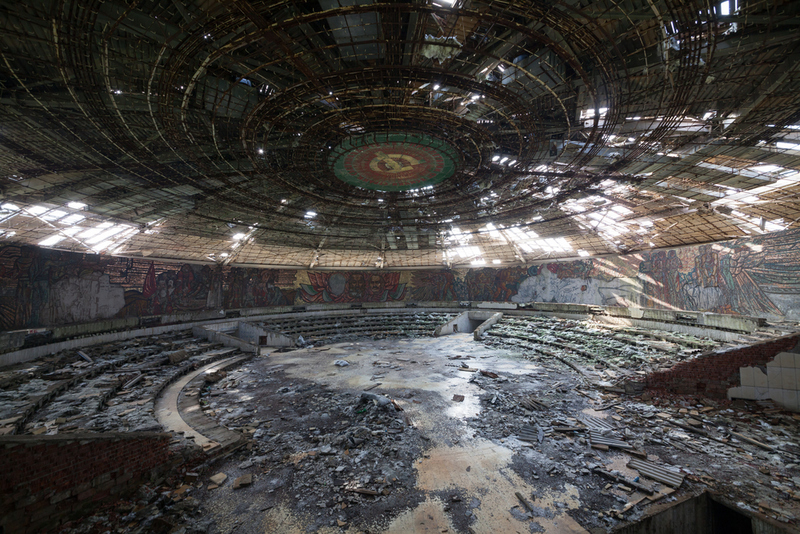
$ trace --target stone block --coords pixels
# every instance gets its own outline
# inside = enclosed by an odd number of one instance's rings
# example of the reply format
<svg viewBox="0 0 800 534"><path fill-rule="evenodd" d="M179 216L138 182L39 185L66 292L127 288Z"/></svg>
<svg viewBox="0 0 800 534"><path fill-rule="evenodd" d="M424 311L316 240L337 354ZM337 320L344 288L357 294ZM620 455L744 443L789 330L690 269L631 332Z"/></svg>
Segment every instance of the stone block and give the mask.
<svg viewBox="0 0 800 534"><path fill-rule="evenodd" d="M234 490L244 486L249 486L252 482L252 474L246 474L235 479L233 486Z"/></svg>
<svg viewBox="0 0 800 534"><path fill-rule="evenodd" d="M784 389L778 389L772 388L769 391L770 397L775 403L783 405L784 400Z"/></svg>
<svg viewBox="0 0 800 534"><path fill-rule="evenodd" d="M33 512L29 516L30 523L34 523L42 521L46 521L55 516L57 510L57 506L51 505L39 509Z"/></svg>
<svg viewBox="0 0 800 534"><path fill-rule="evenodd" d="M34 495L29 495L19 500L15 504L15 508L19 509L27 507L34 503L38 500L38 496Z"/></svg>
<svg viewBox="0 0 800 534"><path fill-rule="evenodd" d="M11 532L24 531L24 526L28 519L28 512L22 509L12 511L4 511L1 519L0 517L0 526L4 527L6 531Z"/></svg>
<svg viewBox="0 0 800 534"><path fill-rule="evenodd" d="M80 492L77 496L78 501L82 501L87 499L91 497L96 493L95 489L91 488L89 488L84 491Z"/></svg>

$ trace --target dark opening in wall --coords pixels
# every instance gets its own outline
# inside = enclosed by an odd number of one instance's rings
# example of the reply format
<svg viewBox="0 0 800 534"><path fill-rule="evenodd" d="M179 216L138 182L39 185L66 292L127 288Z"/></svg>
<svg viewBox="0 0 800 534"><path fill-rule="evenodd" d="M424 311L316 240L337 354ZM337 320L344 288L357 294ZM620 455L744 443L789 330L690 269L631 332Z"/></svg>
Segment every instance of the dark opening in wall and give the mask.
<svg viewBox="0 0 800 534"><path fill-rule="evenodd" d="M711 528L707 532L733 534L753 534L753 527L751 519L738 511L710 498L709 501L709 513L711 520Z"/></svg>
<svg viewBox="0 0 800 534"><path fill-rule="evenodd" d="M695 496L687 496L675 502L656 506L638 521L620 527L614 530L614 534L754 534L771 534L795 532L788 527L763 515L739 510L716 495L709 492L705 492Z"/></svg>

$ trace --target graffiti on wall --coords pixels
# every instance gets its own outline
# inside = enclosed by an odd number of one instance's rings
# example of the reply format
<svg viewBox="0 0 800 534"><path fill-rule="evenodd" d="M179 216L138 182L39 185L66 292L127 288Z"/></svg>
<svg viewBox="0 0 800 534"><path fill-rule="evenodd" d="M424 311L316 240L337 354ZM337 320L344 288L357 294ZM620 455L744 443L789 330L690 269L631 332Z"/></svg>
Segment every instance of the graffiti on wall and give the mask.
<svg viewBox="0 0 800 534"><path fill-rule="evenodd" d="M303 301L310 303L382 302L403 300L405 296L406 284L400 282L400 272L308 272L309 284L300 284L300 296Z"/></svg>

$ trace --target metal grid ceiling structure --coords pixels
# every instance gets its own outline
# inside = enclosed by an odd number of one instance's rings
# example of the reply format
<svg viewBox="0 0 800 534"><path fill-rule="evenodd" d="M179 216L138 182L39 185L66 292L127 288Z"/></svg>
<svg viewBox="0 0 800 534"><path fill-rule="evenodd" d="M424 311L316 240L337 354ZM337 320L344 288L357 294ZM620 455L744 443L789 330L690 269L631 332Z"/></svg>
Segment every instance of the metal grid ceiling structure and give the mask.
<svg viewBox="0 0 800 534"><path fill-rule="evenodd" d="M0 239L72 251L244 265L357 268L492 265L618 253L709 242L797 227L800 216L800 2L732 0L712 3L688 0L453 1L289 0L275 2L192 0L37 0L14 2L0 1ZM455 170L444 182L399 191L362 188L337 178L329 155L348 140L399 135L425 137L451 149Z"/></svg>

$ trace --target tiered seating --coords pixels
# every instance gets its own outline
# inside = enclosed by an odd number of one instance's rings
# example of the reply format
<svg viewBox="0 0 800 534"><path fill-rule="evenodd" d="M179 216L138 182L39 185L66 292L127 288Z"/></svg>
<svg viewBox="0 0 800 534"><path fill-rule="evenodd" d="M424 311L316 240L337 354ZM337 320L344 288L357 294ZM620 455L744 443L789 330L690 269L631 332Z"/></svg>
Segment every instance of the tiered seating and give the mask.
<svg viewBox="0 0 800 534"><path fill-rule="evenodd" d="M486 343L516 346L525 350L550 356L555 355L579 361L586 365L600 364L615 367L627 367L649 362L664 356L716 348L720 343L685 334L628 327L612 327L584 321L537 316L515 316L505 315L502 320L493 326L486 334Z"/></svg>
<svg viewBox="0 0 800 534"><path fill-rule="evenodd" d="M315 343L324 342L336 342L354 338L367 336L374 337L401 336L405 337L422 336L431 336L436 327L446 322L457 314L452 313L402 311L391 311L365 314L361 312L339 315L318 315L277 319L260 323L263 328L289 335L300 335L307 342Z"/></svg>
<svg viewBox="0 0 800 534"><path fill-rule="evenodd" d="M87 348L82 351L93 361L87 361L78 355L77 351L64 351L57 355L25 364L27 373L23 380L18 380L5 391L0 391L0 433L60 434L65 432L100 431L160 430L152 414L154 399L165 386L189 369L240 351L191 337L191 330L153 337L122 341ZM182 351L183 362L170 363L169 355Z"/></svg>

